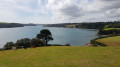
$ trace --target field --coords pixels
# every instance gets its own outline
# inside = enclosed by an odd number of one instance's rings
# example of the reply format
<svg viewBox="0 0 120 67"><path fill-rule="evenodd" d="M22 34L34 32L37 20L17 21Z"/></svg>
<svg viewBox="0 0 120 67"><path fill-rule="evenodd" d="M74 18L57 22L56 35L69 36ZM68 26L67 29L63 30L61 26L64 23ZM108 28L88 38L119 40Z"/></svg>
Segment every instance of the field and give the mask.
<svg viewBox="0 0 120 67"><path fill-rule="evenodd" d="M120 36L116 36L114 37L109 37L101 39L99 39L96 41L106 44L108 46L120 46Z"/></svg>
<svg viewBox="0 0 120 67"><path fill-rule="evenodd" d="M75 25L66 25L65 27L71 28L75 28Z"/></svg>
<svg viewBox="0 0 120 67"><path fill-rule="evenodd" d="M26 49L12 50L0 51L0 67L120 67L120 47L69 47L61 46L57 47L56 45L56 47L52 46L53 47L46 47L32 48Z"/></svg>
<svg viewBox="0 0 120 67"><path fill-rule="evenodd" d="M104 30L120 30L120 28L104 28Z"/></svg>

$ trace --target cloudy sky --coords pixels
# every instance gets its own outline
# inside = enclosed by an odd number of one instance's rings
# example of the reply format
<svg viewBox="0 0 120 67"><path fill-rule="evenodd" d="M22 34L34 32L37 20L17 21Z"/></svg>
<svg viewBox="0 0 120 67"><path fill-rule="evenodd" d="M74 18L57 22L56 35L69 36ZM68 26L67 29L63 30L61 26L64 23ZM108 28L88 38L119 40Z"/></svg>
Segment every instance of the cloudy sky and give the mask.
<svg viewBox="0 0 120 67"><path fill-rule="evenodd" d="M101 21L109 21L120 20L120 0L0 0L0 22L9 22L26 23L39 23L44 24L49 23L57 23L74 22L83 22L90 21L88 22Z"/></svg>

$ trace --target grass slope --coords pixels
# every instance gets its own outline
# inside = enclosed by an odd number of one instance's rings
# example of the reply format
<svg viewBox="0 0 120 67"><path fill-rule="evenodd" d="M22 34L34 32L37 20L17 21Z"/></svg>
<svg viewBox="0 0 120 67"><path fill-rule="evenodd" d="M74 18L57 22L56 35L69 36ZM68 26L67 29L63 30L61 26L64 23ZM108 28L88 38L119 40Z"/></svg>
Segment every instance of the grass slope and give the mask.
<svg viewBox="0 0 120 67"><path fill-rule="evenodd" d="M63 46L59 47L45 47L24 49L15 50L1 51L0 54L0 67L120 67L120 47L66 47Z"/></svg>
<svg viewBox="0 0 120 67"><path fill-rule="evenodd" d="M64 27L73 28L77 25L67 25Z"/></svg>
<svg viewBox="0 0 120 67"><path fill-rule="evenodd" d="M110 37L99 39L96 41L106 44L108 46L120 46L120 36L116 36L114 37Z"/></svg>
<svg viewBox="0 0 120 67"><path fill-rule="evenodd" d="M104 30L120 30L120 28L104 28Z"/></svg>

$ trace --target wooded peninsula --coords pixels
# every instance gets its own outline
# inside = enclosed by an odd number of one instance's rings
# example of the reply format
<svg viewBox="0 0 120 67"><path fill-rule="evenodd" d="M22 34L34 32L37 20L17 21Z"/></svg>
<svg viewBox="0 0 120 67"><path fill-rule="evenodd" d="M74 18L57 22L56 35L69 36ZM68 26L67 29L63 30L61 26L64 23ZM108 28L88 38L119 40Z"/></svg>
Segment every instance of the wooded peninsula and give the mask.
<svg viewBox="0 0 120 67"><path fill-rule="evenodd" d="M16 23L10 23L4 22L0 22L0 28L11 28L18 27L31 26L36 26L36 24L31 24L33 23L28 24L24 24Z"/></svg>

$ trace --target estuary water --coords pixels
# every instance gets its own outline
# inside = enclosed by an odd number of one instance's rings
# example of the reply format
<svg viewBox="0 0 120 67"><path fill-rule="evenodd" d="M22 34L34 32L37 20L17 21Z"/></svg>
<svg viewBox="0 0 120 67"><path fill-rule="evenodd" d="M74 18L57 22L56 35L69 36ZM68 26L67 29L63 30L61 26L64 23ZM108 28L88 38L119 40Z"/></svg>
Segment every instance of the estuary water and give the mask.
<svg viewBox="0 0 120 67"><path fill-rule="evenodd" d="M15 42L19 39L24 38L29 38L31 39L36 37L36 35L41 31L39 30L45 29L49 29L51 32L54 39L54 40L49 42L49 44L68 44L68 43L72 46L80 46L85 45L85 44L90 42L90 40L95 38L98 37L94 34L97 34L97 30L84 29L68 28L62 28L50 27L34 26L25 26L25 27L9 28L0 28L0 48L4 46L7 42L11 42L9 41Z"/></svg>

